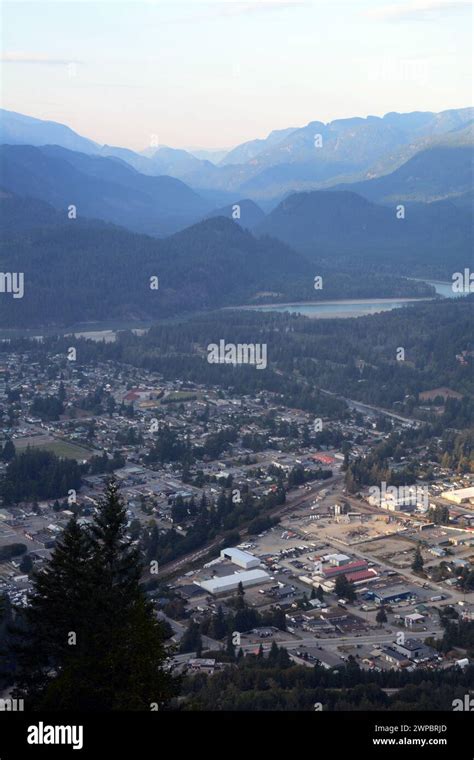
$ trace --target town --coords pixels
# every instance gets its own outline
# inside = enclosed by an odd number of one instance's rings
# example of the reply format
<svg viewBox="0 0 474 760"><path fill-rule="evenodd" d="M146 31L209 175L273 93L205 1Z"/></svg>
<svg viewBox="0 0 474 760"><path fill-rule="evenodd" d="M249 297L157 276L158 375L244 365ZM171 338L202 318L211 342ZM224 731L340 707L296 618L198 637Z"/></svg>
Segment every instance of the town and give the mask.
<svg viewBox="0 0 474 760"><path fill-rule="evenodd" d="M267 390L244 396L197 383L165 380L160 374L115 362L94 362L77 366L59 353L51 362L34 361L31 352L3 352L0 367L0 407L2 502L0 509L0 591L15 605L26 605L33 571L42 568L64 527L74 515L83 526L92 520L107 479L113 474L127 505L128 533L142 553L144 586L167 633L168 668L174 673L213 675L244 655L270 656L275 649L286 650L292 663L333 669L351 660L367 671L463 668L470 664L468 647L457 643L445 647L443 623L448 619L474 621L474 477L433 457L433 446L405 443L403 452L387 458L395 473L416 462L416 475L411 486L358 486L352 482L351 462L367 462L374 451L396 435L401 440L421 423L357 404L340 418L320 418L299 409L281 406Z"/></svg>

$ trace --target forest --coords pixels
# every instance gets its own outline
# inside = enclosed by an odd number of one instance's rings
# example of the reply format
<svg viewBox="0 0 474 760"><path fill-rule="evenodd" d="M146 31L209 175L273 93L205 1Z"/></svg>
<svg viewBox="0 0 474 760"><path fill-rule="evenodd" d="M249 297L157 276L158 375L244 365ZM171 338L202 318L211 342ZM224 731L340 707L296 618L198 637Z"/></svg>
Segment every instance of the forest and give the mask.
<svg viewBox="0 0 474 760"><path fill-rule="evenodd" d="M474 295L463 298L421 303L375 315L353 319L318 320L285 313L258 313L250 311L218 311L189 320L157 324L141 337L127 331L119 332L116 342L107 344L77 339L77 366L100 361L122 362L159 373L167 380L180 379L186 383L220 387L241 395L254 395L264 390L274 393L277 401L283 405L302 409L321 417L342 418L346 407L342 397L354 399L449 428L466 429L474 425L472 308ZM221 338L238 343L267 343L268 368L260 373L249 365L209 364L206 360L206 346L211 342L218 342ZM68 350L68 338L46 338L40 348L25 339L13 339L7 344L0 344L0 351L30 350L32 357L44 358ZM462 397L449 397L442 407L435 407L419 402L418 393L445 386ZM463 351L466 359L458 361ZM398 358L402 347L403 359Z"/></svg>

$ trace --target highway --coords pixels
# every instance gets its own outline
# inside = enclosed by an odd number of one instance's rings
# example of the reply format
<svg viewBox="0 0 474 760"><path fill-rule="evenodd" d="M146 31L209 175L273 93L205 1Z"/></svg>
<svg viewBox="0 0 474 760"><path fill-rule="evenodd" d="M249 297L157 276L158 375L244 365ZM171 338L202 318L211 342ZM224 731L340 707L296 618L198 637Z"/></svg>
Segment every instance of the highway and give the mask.
<svg viewBox="0 0 474 760"><path fill-rule="evenodd" d="M392 633L386 633L381 629L370 634L362 634L358 636L342 636L335 638L327 638L311 636L307 635L300 638L294 636L290 639L277 640L278 646L282 646L290 650L299 649L303 647L311 647L320 646L326 650L336 650L339 646L362 645L367 645L388 644L394 642L398 631L392 629ZM435 638L442 634L442 630L438 626L433 626L430 630L411 634L415 638L423 640L431 636L435 633ZM242 648L244 652L253 651L260 643L252 643L243 643ZM410 633L408 629L403 629L404 634L409 639ZM267 642L263 645L266 650L272 645Z"/></svg>
<svg viewBox="0 0 474 760"><path fill-rule="evenodd" d="M386 645L392 644L396 639L397 631L393 629L390 633L382 629L369 633L356 636L320 637L305 635L299 637L295 635L290 638L276 639L277 645L291 651L319 647L324 651L340 655L340 647L347 647L361 645L369 646ZM249 642L245 641L246 634L241 634L242 640L240 647L236 647L236 649L242 648L244 653L253 652L262 645L263 651L268 651L272 645L268 638ZM427 631L413 633L412 636L422 640L432 636L439 639L442 635L442 629L438 626L434 625ZM213 651L225 649L225 642L220 642L207 637L203 637L203 649ZM183 654L173 655L174 662L184 662L196 656L194 652ZM403 628L406 637L410 638L410 631ZM176 621L168 620L175 630ZM183 632L185 627L178 623Z"/></svg>
<svg viewBox="0 0 474 760"><path fill-rule="evenodd" d="M356 410L369 416L384 415L392 418L398 421L411 426L421 424L421 421L413 418L409 418L392 412L384 408L371 405L358 401L344 397L337 393L320 388L322 393L336 397L347 403L348 407L352 410Z"/></svg>

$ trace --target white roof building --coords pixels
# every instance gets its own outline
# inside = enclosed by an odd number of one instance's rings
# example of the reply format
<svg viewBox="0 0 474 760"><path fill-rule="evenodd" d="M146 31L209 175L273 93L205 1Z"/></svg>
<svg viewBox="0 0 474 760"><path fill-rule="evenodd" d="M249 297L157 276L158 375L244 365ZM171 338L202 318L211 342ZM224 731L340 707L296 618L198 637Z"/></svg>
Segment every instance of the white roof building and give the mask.
<svg viewBox="0 0 474 760"><path fill-rule="evenodd" d="M418 624L420 623L424 620L424 616L418 613L411 613L413 614L406 615L405 618L405 624L406 626L410 626L414 624Z"/></svg>
<svg viewBox="0 0 474 760"><path fill-rule="evenodd" d="M258 569L254 569L245 572L237 573L228 576L218 577L203 581L195 581L196 584L211 594L217 594L235 590L238 588L239 583L242 583L243 588L264 583L270 580L269 574L262 570Z"/></svg>
<svg viewBox="0 0 474 760"><path fill-rule="evenodd" d="M324 555L323 560L328 561L331 565L336 566L340 566L351 562L351 558L345 554L337 553L332 554Z"/></svg>
<svg viewBox="0 0 474 760"><path fill-rule="evenodd" d="M222 549L220 555L222 559L228 559L233 563L247 570L260 566L260 560L251 554L234 547Z"/></svg>

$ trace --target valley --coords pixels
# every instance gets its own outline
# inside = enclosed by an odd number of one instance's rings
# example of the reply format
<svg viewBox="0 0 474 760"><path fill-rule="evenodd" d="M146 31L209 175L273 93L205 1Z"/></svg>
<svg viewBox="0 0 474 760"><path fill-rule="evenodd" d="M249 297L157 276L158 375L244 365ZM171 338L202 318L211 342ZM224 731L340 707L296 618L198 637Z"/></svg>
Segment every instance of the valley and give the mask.
<svg viewBox="0 0 474 760"><path fill-rule="evenodd" d="M0 119L0 760L16 759L29 744L68 745L86 757L129 757L148 744L158 752L177 738L180 750L226 746L214 738L216 721L235 732L237 750L282 754L283 738L316 737L317 752L384 756L387 745L415 745L412 757L463 760L472 732L467 713L474 703L474 125L467 1L365 0L361 3L279 1L158 3L7 3L2 8L2 105Z"/></svg>

